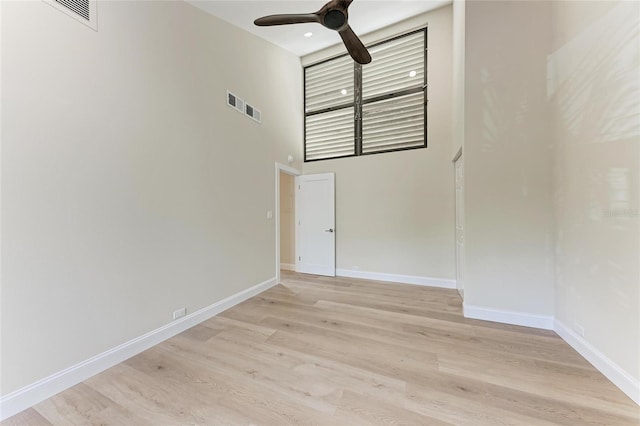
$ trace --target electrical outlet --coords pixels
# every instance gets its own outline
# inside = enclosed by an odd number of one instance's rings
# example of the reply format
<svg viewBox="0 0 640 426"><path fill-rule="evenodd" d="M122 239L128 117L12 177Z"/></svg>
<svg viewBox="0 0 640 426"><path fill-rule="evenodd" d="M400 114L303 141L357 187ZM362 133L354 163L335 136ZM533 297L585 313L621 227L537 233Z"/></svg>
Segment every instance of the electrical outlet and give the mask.
<svg viewBox="0 0 640 426"><path fill-rule="evenodd" d="M173 312L173 320L183 317L186 315L186 308L182 308Z"/></svg>
<svg viewBox="0 0 640 426"><path fill-rule="evenodd" d="M585 336L585 332L584 327L576 322L574 322L574 329L578 335L579 334L582 338L583 337Z"/></svg>
<svg viewBox="0 0 640 426"><path fill-rule="evenodd" d="M268 220L269 218L269 220L273 218L273 213L270 209L268 212L267 210L266 216Z"/></svg>

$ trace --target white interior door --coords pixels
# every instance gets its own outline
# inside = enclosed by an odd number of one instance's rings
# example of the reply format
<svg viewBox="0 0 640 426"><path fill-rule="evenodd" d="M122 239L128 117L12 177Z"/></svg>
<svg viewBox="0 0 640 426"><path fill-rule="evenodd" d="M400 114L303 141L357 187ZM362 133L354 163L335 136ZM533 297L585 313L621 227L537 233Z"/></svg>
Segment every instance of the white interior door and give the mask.
<svg viewBox="0 0 640 426"><path fill-rule="evenodd" d="M456 195L455 199L456 221L456 274L457 278L456 282L456 286L459 293L464 299L464 283L463 279L464 269L464 189L464 168L463 157L461 156L455 161L455 187Z"/></svg>
<svg viewBox="0 0 640 426"><path fill-rule="evenodd" d="M335 238L336 234L335 221L335 181L333 172L324 174L304 175L296 177L296 224L298 228L296 234L298 239L296 265L297 272L329 276L335 276Z"/></svg>

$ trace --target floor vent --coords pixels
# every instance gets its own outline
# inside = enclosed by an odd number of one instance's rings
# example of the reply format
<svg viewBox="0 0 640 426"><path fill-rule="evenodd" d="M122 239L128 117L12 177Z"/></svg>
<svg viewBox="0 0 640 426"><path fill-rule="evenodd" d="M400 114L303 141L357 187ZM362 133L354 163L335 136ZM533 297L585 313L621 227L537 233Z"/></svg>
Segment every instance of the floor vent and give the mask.
<svg viewBox="0 0 640 426"><path fill-rule="evenodd" d="M97 31L97 0L42 0L46 3Z"/></svg>

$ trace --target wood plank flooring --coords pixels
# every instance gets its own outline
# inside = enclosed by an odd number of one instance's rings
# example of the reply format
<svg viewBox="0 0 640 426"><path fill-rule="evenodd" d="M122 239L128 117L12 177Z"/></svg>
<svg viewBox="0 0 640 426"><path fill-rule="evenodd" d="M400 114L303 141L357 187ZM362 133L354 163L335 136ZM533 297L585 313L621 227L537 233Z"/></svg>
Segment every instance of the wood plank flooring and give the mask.
<svg viewBox="0 0 640 426"><path fill-rule="evenodd" d="M189 424L212 425L269 425L292 424L344 425L372 424L377 425L640 425L640 409L553 332L465 319L456 291L352 279L316 277L283 271L281 284L6 421L1 425L166 425Z"/></svg>

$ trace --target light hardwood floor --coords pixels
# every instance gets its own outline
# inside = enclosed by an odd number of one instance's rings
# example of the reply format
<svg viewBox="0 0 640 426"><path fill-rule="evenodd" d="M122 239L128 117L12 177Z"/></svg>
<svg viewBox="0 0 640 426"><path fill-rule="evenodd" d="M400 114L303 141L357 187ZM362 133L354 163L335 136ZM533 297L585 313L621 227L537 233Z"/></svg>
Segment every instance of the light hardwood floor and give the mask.
<svg viewBox="0 0 640 426"><path fill-rule="evenodd" d="M470 425L640 425L640 409L553 332L465 319L461 312L461 301L454 290L392 284L353 279L316 277L283 271L281 284L2 423L11 425L88 424L144 425L206 424L261 425L300 424L344 425L377 424L436 425L443 424Z"/></svg>

